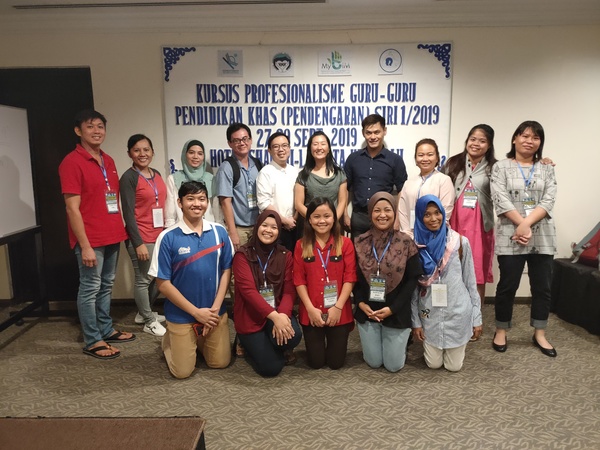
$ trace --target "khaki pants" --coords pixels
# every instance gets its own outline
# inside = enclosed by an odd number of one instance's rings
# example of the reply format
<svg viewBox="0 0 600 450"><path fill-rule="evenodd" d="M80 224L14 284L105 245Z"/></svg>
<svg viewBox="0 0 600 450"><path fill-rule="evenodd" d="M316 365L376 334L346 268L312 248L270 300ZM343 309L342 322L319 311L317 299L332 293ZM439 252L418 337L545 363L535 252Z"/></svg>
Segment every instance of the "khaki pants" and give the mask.
<svg viewBox="0 0 600 450"><path fill-rule="evenodd" d="M226 311L220 318L217 326L205 337L197 337L191 324L178 324L167 321L167 331L162 340L162 347L169 369L173 376L180 379L189 377L195 368L196 360L196 351L200 350L209 368L225 368L230 364L231 354L228 320Z"/></svg>
<svg viewBox="0 0 600 450"><path fill-rule="evenodd" d="M425 361L429 368L437 369L443 366L446 369L453 372L459 371L462 367L464 361L467 344L456 348L446 349L440 349L424 342L423 344Z"/></svg>

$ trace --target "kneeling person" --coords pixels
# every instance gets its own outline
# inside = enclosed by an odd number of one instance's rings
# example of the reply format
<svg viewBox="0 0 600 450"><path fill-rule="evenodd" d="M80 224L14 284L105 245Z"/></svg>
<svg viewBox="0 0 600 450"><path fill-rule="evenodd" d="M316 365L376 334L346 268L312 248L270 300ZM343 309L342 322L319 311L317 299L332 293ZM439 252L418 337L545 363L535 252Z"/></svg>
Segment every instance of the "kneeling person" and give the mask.
<svg viewBox="0 0 600 450"><path fill-rule="evenodd" d="M231 359L228 320L224 300L231 275L233 247L224 226L202 219L208 207L208 195L206 187L202 182L190 181L182 184L178 192L178 205L182 210L183 216L181 221L161 233L157 240L149 274L156 277L158 289L166 298L164 309L167 322L167 331L161 344L170 372L177 378L188 378L196 366L196 349L201 352L210 368L226 368Z"/></svg>

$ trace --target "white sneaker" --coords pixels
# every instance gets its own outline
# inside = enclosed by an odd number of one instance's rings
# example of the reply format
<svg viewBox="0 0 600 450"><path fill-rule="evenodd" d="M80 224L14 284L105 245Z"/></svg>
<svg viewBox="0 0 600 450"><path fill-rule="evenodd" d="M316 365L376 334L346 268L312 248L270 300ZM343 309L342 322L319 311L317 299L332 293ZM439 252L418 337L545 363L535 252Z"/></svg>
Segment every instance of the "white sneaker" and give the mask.
<svg viewBox="0 0 600 450"><path fill-rule="evenodd" d="M142 316L138 312L136 315L134 320L136 324L143 324L144 322L144 320ZM165 316L161 315L160 316L157 312L153 312L156 321L157 320L159 322L163 322L166 320Z"/></svg>
<svg viewBox="0 0 600 450"><path fill-rule="evenodd" d="M157 319L149 325L144 325L143 330L145 332L154 336L163 336L166 332L166 328L159 323Z"/></svg>

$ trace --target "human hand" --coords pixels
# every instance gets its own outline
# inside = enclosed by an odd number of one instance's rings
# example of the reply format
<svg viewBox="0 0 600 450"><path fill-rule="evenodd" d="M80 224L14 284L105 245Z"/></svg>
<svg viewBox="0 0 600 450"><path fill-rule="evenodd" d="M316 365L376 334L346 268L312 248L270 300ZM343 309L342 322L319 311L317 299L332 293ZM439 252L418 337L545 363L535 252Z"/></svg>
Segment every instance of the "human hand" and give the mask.
<svg viewBox="0 0 600 450"><path fill-rule="evenodd" d="M380 321L384 321L383 320L393 314L390 308L386 306L384 308L374 311L374 316L378 318L379 320Z"/></svg>
<svg viewBox="0 0 600 450"><path fill-rule="evenodd" d="M86 248L82 248L81 251L81 257L83 265L87 267L93 267L97 265L97 262L96 255L93 248L92 247L88 247Z"/></svg>
<svg viewBox="0 0 600 450"><path fill-rule="evenodd" d="M145 244L142 244L136 248L136 252L137 258L140 261L145 261L149 260L149 253L147 248Z"/></svg>
<svg viewBox="0 0 600 450"><path fill-rule="evenodd" d="M272 336L276 339L277 345L283 345L287 344L288 340L292 338L295 334L291 324L291 320L286 314L282 313L278 313L272 318L273 324Z"/></svg>
<svg viewBox="0 0 600 450"><path fill-rule="evenodd" d="M204 325L204 329L208 328L206 327L212 328L217 326L219 321L219 317L218 312L210 308L197 308L195 313L193 315L196 320ZM205 335L204 330L202 335Z"/></svg>
<svg viewBox="0 0 600 450"><path fill-rule="evenodd" d="M368 318L377 322L378 322L382 321L376 316L374 311L372 310L368 304L364 302L360 302L358 306L367 316Z"/></svg>
<svg viewBox="0 0 600 450"><path fill-rule="evenodd" d="M424 341L424 335L423 328L421 327L417 328L412 328L412 332L415 339L422 342Z"/></svg>
<svg viewBox="0 0 600 450"><path fill-rule="evenodd" d="M336 306L332 306L332 307L328 309L328 317L326 322L326 326L330 326L331 327L335 326L339 323L341 316L342 310L337 308Z"/></svg>
<svg viewBox="0 0 600 450"><path fill-rule="evenodd" d="M316 327L322 327L326 324L325 323L322 318L320 310L314 307L310 308L312 309L307 310L309 317L310 325Z"/></svg>
<svg viewBox="0 0 600 450"><path fill-rule="evenodd" d="M474 327L473 328L473 337L474 339L478 339L481 335L483 330L483 327L481 326L476 326Z"/></svg>
<svg viewBox="0 0 600 450"><path fill-rule="evenodd" d="M289 217L285 218L281 218L281 220L283 228L289 231L293 230L296 226L296 222L294 218L292 217Z"/></svg>

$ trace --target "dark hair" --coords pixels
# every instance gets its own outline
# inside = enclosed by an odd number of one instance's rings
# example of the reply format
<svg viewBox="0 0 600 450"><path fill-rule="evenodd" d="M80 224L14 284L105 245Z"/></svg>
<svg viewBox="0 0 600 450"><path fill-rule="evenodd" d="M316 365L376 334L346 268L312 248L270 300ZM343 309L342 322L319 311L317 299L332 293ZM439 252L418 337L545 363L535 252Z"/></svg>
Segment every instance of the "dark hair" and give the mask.
<svg viewBox="0 0 600 450"><path fill-rule="evenodd" d="M424 138L417 142L415 146L415 160L416 158L418 149L421 145L425 145L427 144L432 146L435 150L436 155L438 160L436 166L437 167L440 163L440 156L438 146L435 140L428 138Z"/></svg>
<svg viewBox="0 0 600 450"><path fill-rule="evenodd" d="M378 114L373 114L366 116L362 121L361 125L363 130L368 127L374 125L378 123L381 124L382 128L386 129L386 122L384 117Z"/></svg>
<svg viewBox="0 0 600 450"><path fill-rule="evenodd" d="M186 154L192 146L200 146L204 153L205 149L204 145L201 141L194 139L188 142L186 146Z"/></svg>
<svg viewBox="0 0 600 450"><path fill-rule="evenodd" d="M154 152L153 145L153 144L150 138L149 138L143 134L133 134L128 140L127 145L128 153L139 141L143 140L147 140L150 145L150 147Z"/></svg>
<svg viewBox="0 0 600 450"><path fill-rule="evenodd" d="M203 182L199 181L187 181L182 183L178 191L178 196L181 201L185 196L191 194L196 194L204 192L208 199L208 191L206 186Z"/></svg>
<svg viewBox="0 0 600 450"><path fill-rule="evenodd" d="M462 152L449 158L445 164L443 172L445 173L451 178L454 183L460 174L465 172L466 163L468 155L467 146L469 140L476 130L480 130L485 136L488 142L488 149L484 157L488 164L486 168L486 173L489 177L492 167L497 161L495 157L494 140L495 133L492 127L486 124L478 124L470 130L466 139L464 148Z"/></svg>
<svg viewBox="0 0 600 450"><path fill-rule="evenodd" d="M334 220L333 226L331 232L334 241L333 246L334 255L338 256L341 255L343 242L340 223L339 223L335 206L329 198L323 197L315 197L307 206L307 210L302 239L302 254L303 258L308 258L314 256L313 252L313 248L315 244L315 233L310 223L310 217L319 206L327 205L332 212Z"/></svg>
<svg viewBox="0 0 600 450"><path fill-rule="evenodd" d="M328 177L332 173L336 174L343 169L338 166L333 158L333 154L331 150L331 143L329 137L322 131L317 131L312 134L308 141L307 148L307 152L305 165L299 173L299 178L305 184L310 174L316 164L314 157L312 154L311 149L312 142L316 136L324 136L328 145L329 151L326 157L326 173Z"/></svg>
<svg viewBox="0 0 600 450"><path fill-rule="evenodd" d="M536 162L542 159L542 156L545 139L545 134L544 130L542 126L539 122L535 121L523 121L517 128L513 134L511 141L511 148L510 152L506 154L507 158L515 158L516 154L516 150L514 142L517 136L522 135L527 129L531 129L534 135L537 135L540 139L540 145L538 149L533 158L533 162Z"/></svg>
<svg viewBox="0 0 600 450"><path fill-rule="evenodd" d="M266 146L270 149L272 141L277 138L280 137L285 137L289 145L290 141L289 136L282 132L276 132L272 134L271 134L268 140L268 145Z"/></svg>
<svg viewBox="0 0 600 450"><path fill-rule="evenodd" d="M95 119L100 119L106 127L107 120L104 115L92 109L86 109L81 111L80 111L75 115L74 122L75 122L74 126L81 129L82 124Z"/></svg>
<svg viewBox="0 0 600 450"><path fill-rule="evenodd" d="M242 123L232 123L227 129L226 131L227 141L231 143L232 135L232 134L242 129L246 130L250 139L252 139L252 134L250 128L246 125Z"/></svg>

